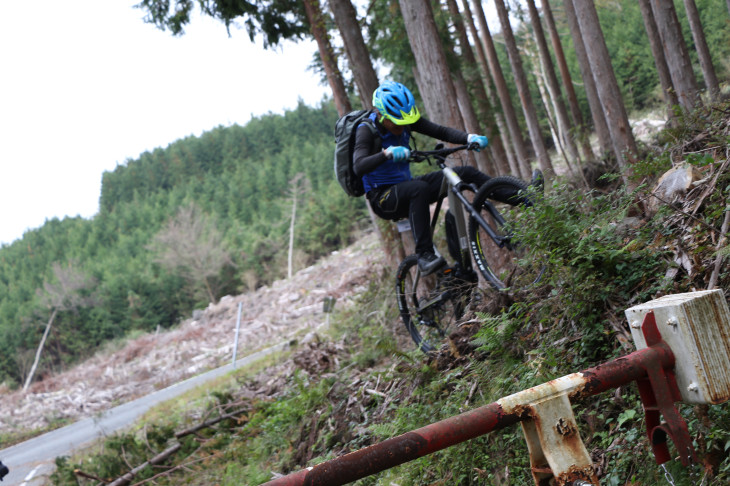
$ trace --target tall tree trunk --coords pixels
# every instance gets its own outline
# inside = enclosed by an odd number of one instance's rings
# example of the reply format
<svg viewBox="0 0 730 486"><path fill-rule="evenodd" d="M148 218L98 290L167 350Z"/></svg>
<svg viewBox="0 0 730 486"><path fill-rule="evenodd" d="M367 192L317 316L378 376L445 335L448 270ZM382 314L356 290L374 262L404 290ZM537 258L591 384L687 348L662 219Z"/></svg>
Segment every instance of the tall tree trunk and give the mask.
<svg viewBox="0 0 730 486"><path fill-rule="evenodd" d="M482 104L479 99L481 95L477 94L477 99L479 114L482 118L494 119L506 158L500 158L496 151L492 151L492 155L496 159L494 164L497 168L500 174L512 174L519 177L520 173L512 144L509 138L509 133L502 113L495 108L499 106L499 102L491 86L491 79L488 64L484 50L474 23L468 0L461 0L464 11L463 18L466 22L476 50L481 76L481 83L474 79L473 84L482 87L486 95L487 102Z"/></svg>
<svg viewBox="0 0 730 486"><path fill-rule="evenodd" d="M485 133L476 115L470 94L464 79L464 74L461 68L462 64L453 48L450 44L446 47L444 52L447 58L447 63L449 58L458 63L459 69L452 70L452 79L458 102L458 108L464 124L466 132L480 134ZM487 173L491 173L491 162L488 158L486 151L481 152L469 152L461 155L465 157L469 164L483 172Z"/></svg>
<svg viewBox="0 0 730 486"><path fill-rule="evenodd" d="M328 81L332 90L335 104L340 116L352 110L341 73L337 65L335 55L326 29L323 15L320 6L319 0L303 0L305 10L310 26L311 32L317 43L320 57L322 61Z"/></svg>
<svg viewBox="0 0 730 486"><path fill-rule="evenodd" d="M32 366L27 377L22 390L25 394L31 384L40 360L44 346L50 331L53 322L58 312L58 308L54 307L50 317L45 328L44 333L38 347L36 352L34 361Z"/></svg>
<svg viewBox="0 0 730 486"><path fill-rule="evenodd" d="M559 133L564 140L569 155L575 160L579 159L577 148L571 136L567 133L571 125L568 116L567 110L564 103L560 87L555 71L550 52L548 48L546 38L534 0L527 0L528 10L535 36L538 51L545 75L545 79L547 84L547 89L555 107L556 116L558 124Z"/></svg>
<svg viewBox="0 0 730 486"><path fill-rule="evenodd" d="M715 101L719 99L720 91L718 81L702 26L695 0L684 0L684 4L693 38L696 47L706 86L708 90L711 100Z"/></svg>
<svg viewBox="0 0 730 486"><path fill-rule="evenodd" d="M342 37L346 54L351 68L363 107L367 109L372 109L372 93L378 88L378 80L367 48L363 38L356 11L350 0L330 0L329 4L339 31Z"/></svg>
<svg viewBox="0 0 730 486"><path fill-rule="evenodd" d="M464 122L466 133L485 134L486 132L482 129L471 101L471 96L461 72L455 72L453 81L458 101L458 107ZM480 171L488 174L494 172L491 166L491 162L487 156L487 151L474 152L461 153L469 159L469 164L477 167Z"/></svg>
<svg viewBox="0 0 730 486"><path fill-rule="evenodd" d="M648 38L661 84L663 97L668 107L668 112L669 118L673 118L673 107L679 105L679 101L675 90L673 86L671 77L664 53L661 40L650 2L652 0L638 0Z"/></svg>
<svg viewBox="0 0 730 486"><path fill-rule="evenodd" d="M474 11L477 17L481 31L481 38L491 74L498 94L509 132L517 157L517 167L519 172L514 175L527 179L531 178L531 172L529 164L529 155L521 131L517 117L498 58L497 54L480 0L473 0Z"/></svg>
<svg viewBox="0 0 730 486"><path fill-rule="evenodd" d="M572 162L574 160L578 160L574 153L568 155L565 150L565 141L570 135L565 133L569 128L556 121L557 117L556 113L557 109L554 97L550 94L545 86L544 79L546 78L544 65L540 59L534 60L535 53L527 51L527 55L534 65L536 70L533 74L537 85L549 125L550 129L551 135L555 143L556 150L562 157L565 161L569 172L575 181L583 180L587 189L589 186L580 167L576 170Z"/></svg>
<svg viewBox="0 0 730 486"><path fill-rule="evenodd" d="M682 36L682 32L673 2L664 0L651 0L652 9L662 42L665 56L674 87L677 93L680 105L686 110L692 110L701 104L697 82L692 68L688 50Z"/></svg>
<svg viewBox="0 0 730 486"><path fill-rule="evenodd" d="M399 0L400 8L409 41L416 63L413 68L416 81L425 106L425 110L429 118L438 123L458 129L464 130L464 123L459 111L457 95L447 62L446 55L442 46L429 0ZM411 246L412 237L412 231L406 231L401 234L405 250L409 253L413 251L416 245Z"/></svg>
<svg viewBox="0 0 730 486"><path fill-rule="evenodd" d="M444 125L464 130L464 123L459 111L456 91L452 80L445 53L439 37L431 6L428 0L399 0L400 7L418 72L419 90L424 100L426 111L430 119Z"/></svg>
<svg viewBox="0 0 730 486"><path fill-rule="evenodd" d="M406 257L406 253L403 242L399 234L395 223L377 217L373 211L369 202L366 198L365 200L373 227L377 235L386 256L386 260L391 267L396 267Z"/></svg>
<svg viewBox="0 0 730 486"><path fill-rule="evenodd" d="M584 86L599 144L602 154L612 152L613 147L607 121L601 105L595 81L588 58L585 46L576 15L572 0L564 0L564 6L572 37L580 71Z"/></svg>
<svg viewBox="0 0 730 486"><path fill-rule="evenodd" d="M452 84L456 99L454 100L456 108L456 111L461 120L461 124L458 128L466 131L465 122L461 113L460 103L463 93L459 93L459 90L456 79L452 79ZM419 88L428 84L428 76L422 78L420 71L417 66L413 66L412 71L416 84ZM439 96L433 89L428 94L420 93L424 101L425 108L427 111L429 106L434 106L438 104L438 99L430 99L429 97ZM468 157L464 160L469 165L475 168L478 168L476 161L473 157ZM408 232L409 236L412 233Z"/></svg>
<svg viewBox="0 0 730 486"><path fill-rule="evenodd" d="M465 111L461 110L468 128L470 124L470 118L473 114L474 118L472 122L474 129L468 129L472 133L485 134L489 140L490 150L477 153L477 160L482 171L491 174L507 174L510 169L506 168L506 155L499 131L495 128L495 120L490 107L484 85L480 79L478 69L472 48L469 42L465 26L456 0L447 0L447 4L459 42L461 52L464 87L470 86L476 102L479 116L475 110ZM492 161L486 154L492 153ZM460 85L456 84L457 93L460 89ZM501 162L501 167L495 164ZM469 90L465 91L469 96ZM470 97L464 100L469 101Z"/></svg>
<svg viewBox="0 0 730 486"><path fill-rule="evenodd" d="M540 167L547 177L551 177L554 173L541 133L534 103L531 96L527 80L509 19L504 0L495 0L495 4L502 28L502 32L516 86L520 97L524 115L526 120L532 144Z"/></svg>
<svg viewBox="0 0 730 486"><path fill-rule="evenodd" d="M349 0L330 0L331 9L345 46L345 52L354 76L362 106L366 109L372 109L372 94L377 88L379 83L366 45L364 41L358 21L356 11ZM377 217L366 199L366 204L371 221L386 256L386 259L391 266L397 265L406 256L402 242L394 224Z"/></svg>
<svg viewBox="0 0 730 486"><path fill-rule="evenodd" d="M576 135L579 140L585 158L589 160L595 159L595 155L590 144L588 131L582 115L569 70L560 38L552 12L550 5L548 0L542 0L542 6L545 20L550 35L551 41L563 84L573 120L575 128Z"/></svg>
<svg viewBox="0 0 730 486"><path fill-rule="evenodd" d="M564 145L561 139L561 133L562 127L559 128L555 120L555 116L556 108L553 100L545 87L545 72L544 67L539 58L535 60L536 53L529 50L525 49L525 55L528 59L533 67L533 76L540 95L541 102L546 114L551 135L557 151L564 154ZM564 158L569 164L570 158L566 154Z"/></svg>
<svg viewBox="0 0 730 486"><path fill-rule="evenodd" d="M629 187L634 186L629 178L631 165L635 160L637 153L636 145L622 98L615 76L598 18L593 2L578 0L565 0L572 3L575 10L582 35L584 40L590 66L593 72L601 105L608 119L608 124L615 155L620 166L623 170L624 183Z"/></svg>

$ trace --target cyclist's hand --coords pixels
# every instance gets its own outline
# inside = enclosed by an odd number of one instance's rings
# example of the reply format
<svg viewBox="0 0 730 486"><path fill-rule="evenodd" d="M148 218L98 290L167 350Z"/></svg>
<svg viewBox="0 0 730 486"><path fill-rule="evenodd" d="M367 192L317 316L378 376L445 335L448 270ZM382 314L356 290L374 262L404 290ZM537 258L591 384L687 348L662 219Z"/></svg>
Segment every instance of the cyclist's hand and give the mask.
<svg viewBox="0 0 730 486"><path fill-rule="evenodd" d="M407 147L399 146L391 146L384 150L387 159L391 159L395 162L403 162L407 161L410 157L410 151Z"/></svg>
<svg viewBox="0 0 730 486"><path fill-rule="evenodd" d="M467 139L467 143L474 146L473 150L477 151L477 152L487 147L488 145L488 139L486 136L474 134L469 134Z"/></svg>

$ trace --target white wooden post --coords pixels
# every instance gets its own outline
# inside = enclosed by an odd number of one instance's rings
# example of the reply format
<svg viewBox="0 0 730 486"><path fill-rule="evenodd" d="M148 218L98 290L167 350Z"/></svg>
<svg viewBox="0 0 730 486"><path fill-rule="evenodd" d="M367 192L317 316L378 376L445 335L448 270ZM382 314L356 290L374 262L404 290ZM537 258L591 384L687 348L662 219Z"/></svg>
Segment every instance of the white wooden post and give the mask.
<svg viewBox="0 0 730 486"><path fill-rule="evenodd" d="M242 302L239 302L237 313L236 327L234 344L234 348L232 362L232 366L235 367L236 359L237 355L237 351L239 336L240 325L242 310Z"/></svg>

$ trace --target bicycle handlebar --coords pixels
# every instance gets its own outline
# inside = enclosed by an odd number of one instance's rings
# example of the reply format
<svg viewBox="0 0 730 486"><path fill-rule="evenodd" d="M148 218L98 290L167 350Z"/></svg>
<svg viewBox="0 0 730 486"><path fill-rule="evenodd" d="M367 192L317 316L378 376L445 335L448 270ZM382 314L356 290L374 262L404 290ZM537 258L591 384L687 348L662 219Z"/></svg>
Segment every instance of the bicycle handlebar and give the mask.
<svg viewBox="0 0 730 486"><path fill-rule="evenodd" d="M429 151L411 151L411 155L409 159L410 162L420 162L430 160L431 156L443 161L447 156L462 150L473 150L479 147L479 143L472 143L454 147L446 148L439 148Z"/></svg>

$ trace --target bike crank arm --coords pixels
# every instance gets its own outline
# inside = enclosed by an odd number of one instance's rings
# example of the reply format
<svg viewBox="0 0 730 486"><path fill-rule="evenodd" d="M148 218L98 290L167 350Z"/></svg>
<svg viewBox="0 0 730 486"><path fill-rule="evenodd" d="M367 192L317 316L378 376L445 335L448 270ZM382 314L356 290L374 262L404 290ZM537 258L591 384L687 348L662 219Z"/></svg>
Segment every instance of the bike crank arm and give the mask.
<svg viewBox="0 0 730 486"><path fill-rule="evenodd" d="M447 292L442 292L442 293L417 307L416 311L420 314L427 310L431 307L442 303L448 299Z"/></svg>

